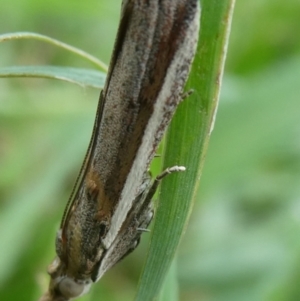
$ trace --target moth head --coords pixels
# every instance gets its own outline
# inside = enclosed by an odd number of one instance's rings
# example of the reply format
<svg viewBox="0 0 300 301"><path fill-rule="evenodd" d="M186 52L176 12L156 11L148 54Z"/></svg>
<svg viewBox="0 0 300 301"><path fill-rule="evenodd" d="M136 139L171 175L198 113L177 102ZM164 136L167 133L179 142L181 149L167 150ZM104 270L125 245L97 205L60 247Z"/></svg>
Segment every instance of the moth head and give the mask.
<svg viewBox="0 0 300 301"><path fill-rule="evenodd" d="M49 294L53 299L59 301L67 301L80 296L88 292L92 283L92 281L88 279L86 280L76 279L65 274L64 273L65 269L64 266L58 257L53 261L48 268L48 272L51 277L49 288Z"/></svg>
<svg viewBox="0 0 300 301"><path fill-rule="evenodd" d="M59 280L59 281L56 285L56 294L57 294L68 300L78 297L88 292L90 288L91 284L91 282L87 282L81 281L76 280L67 276L66 276Z"/></svg>

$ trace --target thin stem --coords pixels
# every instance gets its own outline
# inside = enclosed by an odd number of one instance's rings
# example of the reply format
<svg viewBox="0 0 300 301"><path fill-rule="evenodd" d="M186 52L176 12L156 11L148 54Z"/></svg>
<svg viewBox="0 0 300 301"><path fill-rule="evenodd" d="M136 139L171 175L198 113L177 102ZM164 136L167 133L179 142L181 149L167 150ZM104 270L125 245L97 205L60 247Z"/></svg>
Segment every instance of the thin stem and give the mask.
<svg viewBox="0 0 300 301"><path fill-rule="evenodd" d="M49 37L44 35L31 32L18 32L14 33L11 33L0 35L0 42L3 42L11 40L22 39L34 39L46 42L62 48L74 53L83 58L89 61L95 65L99 68L106 72L108 71L108 69L107 65L95 57L84 51L80 49L55 39Z"/></svg>

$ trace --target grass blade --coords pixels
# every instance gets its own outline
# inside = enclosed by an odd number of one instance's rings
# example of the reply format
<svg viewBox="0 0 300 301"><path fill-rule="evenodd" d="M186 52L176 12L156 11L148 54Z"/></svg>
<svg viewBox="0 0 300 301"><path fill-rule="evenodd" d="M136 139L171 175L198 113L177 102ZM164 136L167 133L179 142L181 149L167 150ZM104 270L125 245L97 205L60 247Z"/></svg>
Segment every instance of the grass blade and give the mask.
<svg viewBox="0 0 300 301"><path fill-rule="evenodd" d="M174 301L179 300L178 284L177 273L177 262L178 261L174 260L173 261L165 279L164 283L159 296L158 301Z"/></svg>
<svg viewBox="0 0 300 301"><path fill-rule="evenodd" d="M26 77L41 78L58 79L86 87L90 87L99 89L103 88L106 76L104 72L89 69L77 68L66 67L52 66L11 66L0 68L0 77L6 78L11 77Z"/></svg>
<svg viewBox="0 0 300 301"><path fill-rule="evenodd" d="M191 74L186 89L192 89L196 92L181 104L177 111L167 135L164 156L164 167L169 167L177 164L186 166L187 172L169 176L162 182L160 197L160 202L156 214L148 255L140 281L135 301L144 301L153 300L158 294L166 274L169 268L187 223L193 204L198 186L206 151L214 121L219 95L225 59L234 4L234 0L203 0L202 5L202 12L199 43Z"/></svg>

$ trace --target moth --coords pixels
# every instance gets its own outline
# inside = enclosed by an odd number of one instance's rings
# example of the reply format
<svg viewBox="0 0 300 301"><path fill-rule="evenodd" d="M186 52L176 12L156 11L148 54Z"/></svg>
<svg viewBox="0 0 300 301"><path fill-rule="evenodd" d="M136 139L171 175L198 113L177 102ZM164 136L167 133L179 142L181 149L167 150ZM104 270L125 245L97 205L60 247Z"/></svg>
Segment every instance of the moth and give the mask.
<svg viewBox="0 0 300 301"><path fill-rule="evenodd" d="M98 281L106 271L137 247L141 235L147 228L153 216L151 200L160 181L166 174L185 169L176 165L166 170L153 181L149 175L148 169L164 133L182 97L182 92L188 76L197 45L200 9L198 0L124 0L122 3L121 18L108 73L103 91L101 92L92 136L84 162L69 202L65 210L56 239L56 258L48 268L50 283L48 291L41 297L39 301L66 301L80 296L88 291L92 283Z"/></svg>

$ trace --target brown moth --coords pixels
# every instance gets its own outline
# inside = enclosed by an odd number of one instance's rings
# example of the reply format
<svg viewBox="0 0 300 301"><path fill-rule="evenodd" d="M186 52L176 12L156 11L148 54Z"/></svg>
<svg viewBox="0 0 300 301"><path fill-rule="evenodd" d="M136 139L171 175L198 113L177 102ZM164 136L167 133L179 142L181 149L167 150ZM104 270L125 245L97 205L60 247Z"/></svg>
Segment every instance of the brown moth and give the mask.
<svg viewBox="0 0 300 301"><path fill-rule="evenodd" d="M197 44L200 8L198 0L124 0L122 4L121 19L105 85L101 93L91 140L85 160L69 202L65 211L56 240L56 250L57 256L48 269L51 278L48 292L39 301L66 301L77 297L87 292L93 282L98 281L106 271L132 251L138 244L141 234L148 227L153 215L151 199L162 177L171 172L183 170L185 168L176 166L166 170L152 182L148 172L149 166L165 131L182 97L182 92L187 79Z"/></svg>

